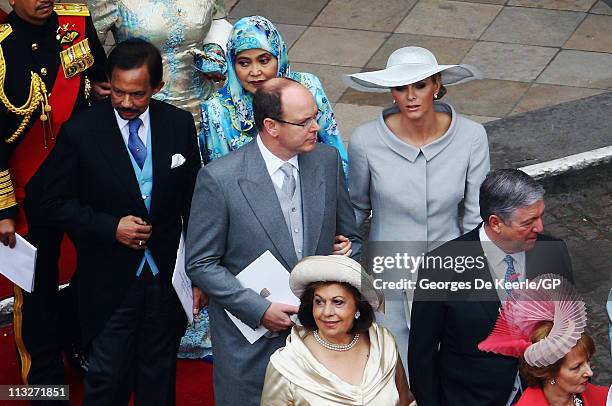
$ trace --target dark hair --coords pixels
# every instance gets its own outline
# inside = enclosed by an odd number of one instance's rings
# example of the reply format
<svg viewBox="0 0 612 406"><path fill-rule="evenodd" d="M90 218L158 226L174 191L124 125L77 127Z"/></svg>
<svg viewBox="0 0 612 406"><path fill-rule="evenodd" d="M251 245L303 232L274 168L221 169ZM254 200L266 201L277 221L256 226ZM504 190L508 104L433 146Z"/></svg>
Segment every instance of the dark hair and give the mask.
<svg viewBox="0 0 612 406"><path fill-rule="evenodd" d="M142 39L134 38L119 43L113 48L108 57L106 68L106 73L109 80L112 76L112 72L116 68L123 70L129 70L139 68L145 64L147 65L149 76L150 85L155 88L162 82L163 76L162 58L159 50L152 44Z"/></svg>
<svg viewBox="0 0 612 406"><path fill-rule="evenodd" d="M255 93L253 99L253 109L255 122L257 129L261 131L263 128L263 122L265 118L269 118L277 120L283 117L281 98L283 90L284 89L293 84L300 83L290 78L280 77L282 78L274 78L267 81Z"/></svg>
<svg viewBox="0 0 612 406"><path fill-rule="evenodd" d="M446 95L447 91L446 87L442 84L442 77L441 73L438 73L431 76L430 77L433 82L437 81L438 82L440 86L438 91L437 94L436 100L440 100L442 98Z"/></svg>
<svg viewBox="0 0 612 406"><path fill-rule="evenodd" d="M528 364L522 355L519 360L519 370L522 376L526 379L528 386L543 387L545 381L554 378L558 375L565 356L554 363L544 367L534 367ZM595 348L594 343L591 337L585 333L583 333L574 348L578 348L589 360L595 352ZM544 321L537 325L530 337L531 342L535 343L547 337L553 327L553 323L549 321Z"/></svg>
<svg viewBox="0 0 612 406"><path fill-rule="evenodd" d="M375 318L373 309L367 301L363 300L359 291L350 284L342 282L335 282L322 281L312 283L308 286L301 296L300 300L301 302L299 307L298 316L300 321L305 328L311 331L319 330L313 316L313 303L315 290L320 287L336 283L341 285L348 289L351 293L356 301L357 309L360 313L360 317L354 320L353 325L349 333L352 334L366 332L372 324Z"/></svg>
<svg viewBox="0 0 612 406"><path fill-rule="evenodd" d="M530 176L524 172L517 169L498 169L490 172L486 177L480 188L479 202L480 208L480 214L485 224L488 224L490 215L496 215L506 224L511 221L516 209L532 205L537 201L542 199L544 195L544 189Z"/></svg>

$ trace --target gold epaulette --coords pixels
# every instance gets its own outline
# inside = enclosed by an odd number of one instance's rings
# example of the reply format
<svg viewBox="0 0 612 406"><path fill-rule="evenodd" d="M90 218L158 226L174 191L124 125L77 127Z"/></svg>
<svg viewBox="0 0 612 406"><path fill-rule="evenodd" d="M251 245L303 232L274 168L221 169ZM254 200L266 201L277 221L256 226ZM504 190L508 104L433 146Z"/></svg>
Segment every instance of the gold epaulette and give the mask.
<svg viewBox="0 0 612 406"><path fill-rule="evenodd" d="M31 78L28 100L21 106L16 106L11 103L4 90L4 85L6 77L6 72L7 66L1 45L0 48L0 103L6 107L7 111L22 117L21 121L14 133L4 140L4 135L0 135L0 140L7 144L13 143L22 134L30 120L31 117L37 108L41 108L41 113L40 118L43 122L48 120L48 115L51 110L51 107L48 102L48 96L46 86L44 82L40 76L34 72L30 72ZM6 198L0 199L6 203Z"/></svg>
<svg viewBox="0 0 612 406"><path fill-rule="evenodd" d="M1 42L12 33L12 28L10 24L0 24L0 42Z"/></svg>
<svg viewBox="0 0 612 406"><path fill-rule="evenodd" d="M10 175L7 169L0 172L0 211L14 206L17 204Z"/></svg>
<svg viewBox="0 0 612 406"><path fill-rule="evenodd" d="M58 15L79 16L89 16L90 14L86 4L78 3L54 3L54 10Z"/></svg>

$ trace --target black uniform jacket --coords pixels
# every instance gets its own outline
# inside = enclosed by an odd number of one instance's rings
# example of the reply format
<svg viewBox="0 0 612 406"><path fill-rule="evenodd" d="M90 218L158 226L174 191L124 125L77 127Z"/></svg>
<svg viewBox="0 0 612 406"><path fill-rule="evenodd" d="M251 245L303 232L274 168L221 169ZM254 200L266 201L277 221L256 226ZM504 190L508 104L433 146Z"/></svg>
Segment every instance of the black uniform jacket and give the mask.
<svg viewBox="0 0 612 406"><path fill-rule="evenodd" d="M11 12L3 23L10 24L12 31L0 44L6 63L6 74L4 84L4 91L9 101L16 106L22 106L27 100L30 92L31 72L37 73L44 81L48 91L51 92L58 72L61 68L60 54L62 46L56 37L58 26L58 16L54 11L44 25L33 25L20 18L15 12ZM32 116L24 132L14 143L7 144L3 141L11 136L21 121L22 117L9 112L4 105L0 102L0 173L8 169L8 162L14 149L27 134L28 130L35 121L39 119L41 112L38 108ZM90 17L86 17L86 33L95 64L84 73L92 81L105 81L105 73L106 55L96 33L95 28ZM84 92L85 81L82 74L79 93L73 109L75 112L88 105ZM15 218L17 214L17 206L5 208L0 207L0 220L8 218ZM56 136L59 129L54 129Z"/></svg>

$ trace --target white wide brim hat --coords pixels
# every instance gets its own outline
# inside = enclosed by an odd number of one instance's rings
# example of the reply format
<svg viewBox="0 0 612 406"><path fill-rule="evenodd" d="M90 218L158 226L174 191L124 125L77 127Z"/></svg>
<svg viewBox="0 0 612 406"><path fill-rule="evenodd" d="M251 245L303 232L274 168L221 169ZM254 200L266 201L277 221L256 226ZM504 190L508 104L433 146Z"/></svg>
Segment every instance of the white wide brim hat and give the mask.
<svg viewBox="0 0 612 406"><path fill-rule="evenodd" d="M314 256L306 257L299 261L291 271L289 281L290 288L295 295L299 298L311 283L318 282L342 282L347 283L354 287L360 292L362 299L366 301L370 304L374 311L384 311L384 296L381 291L374 288L373 282L371 276L366 273L358 262L348 257L335 255L327 256Z"/></svg>
<svg viewBox="0 0 612 406"><path fill-rule="evenodd" d="M404 47L395 51L390 55L385 69L381 70L344 75L343 80L349 86L357 90L367 92L387 92L390 88L408 85L427 78L437 73L441 73L443 85L452 85L466 82L481 77L480 73L473 67L469 65L439 65L436 58L429 50L419 47Z"/></svg>

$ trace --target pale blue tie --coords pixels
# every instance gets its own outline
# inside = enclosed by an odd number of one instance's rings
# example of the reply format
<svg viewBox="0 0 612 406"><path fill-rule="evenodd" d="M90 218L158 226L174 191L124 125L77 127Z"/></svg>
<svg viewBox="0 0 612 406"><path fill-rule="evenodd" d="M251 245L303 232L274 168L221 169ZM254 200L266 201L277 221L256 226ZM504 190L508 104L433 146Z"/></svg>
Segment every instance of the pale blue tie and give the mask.
<svg viewBox="0 0 612 406"><path fill-rule="evenodd" d="M147 152L146 147L143 142L138 135L138 130L142 124L142 120L140 118L136 118L129 121L129 129L128 148L138 166L142 169L146 158Z"/></svg>
<svg viewBox="0 0 612 406"><path fill-rule="evenodd" d="M507 265L507 269L504 278L505 283L518 281L520 274L516 272L513 262L513 258L511 255L507 255L503 258ZM506 292L509 296L512 292L512 289L506 284Z"/></svg>

